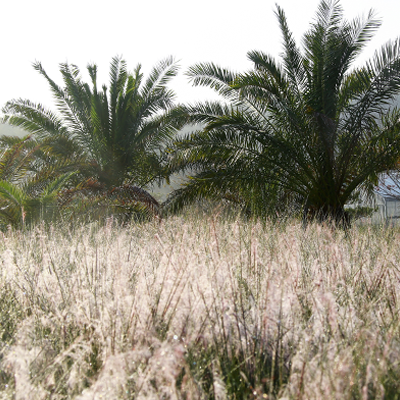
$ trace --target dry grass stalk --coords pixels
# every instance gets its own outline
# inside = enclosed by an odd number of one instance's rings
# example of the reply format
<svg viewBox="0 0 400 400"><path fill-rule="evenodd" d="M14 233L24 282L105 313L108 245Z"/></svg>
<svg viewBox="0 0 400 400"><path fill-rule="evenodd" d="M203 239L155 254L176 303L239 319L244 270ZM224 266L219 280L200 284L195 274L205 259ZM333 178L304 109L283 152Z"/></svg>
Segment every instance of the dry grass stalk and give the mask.
<svg viewBox="0 0 400 400"><path fill-rule="evenodd" d="M0 244L0 399L171 399L279 398L294 399L355 399L392 398L400 394L397 377L400 373L399 297L400 265L399 231L370 228L356 228L348 234L315 225L304 231L298 223L289 223L283 226L214 218L199 220L170 217L161 224L151 223L122 228L112 225L79 227L72 231L65 228L46 231L41 228L25 233L10 231L2 236Z"/></svg>

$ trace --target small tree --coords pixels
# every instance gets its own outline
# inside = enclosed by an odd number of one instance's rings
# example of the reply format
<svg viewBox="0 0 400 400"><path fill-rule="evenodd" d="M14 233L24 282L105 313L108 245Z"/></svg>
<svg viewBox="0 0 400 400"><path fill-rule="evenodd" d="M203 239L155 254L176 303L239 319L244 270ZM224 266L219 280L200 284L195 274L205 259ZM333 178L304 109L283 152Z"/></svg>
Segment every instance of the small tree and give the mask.
<svg viewBox="0 0 400 400"><path fill-rule="evenodd" d="M40 143L28 136L24 138L2 136L0 140L0 225L3 229L9 225L20 229L41 221L51 221L58 213L57 199L59 191L67 185L74 173L65 171L65 165L50 154L44 143Z"/></svg>

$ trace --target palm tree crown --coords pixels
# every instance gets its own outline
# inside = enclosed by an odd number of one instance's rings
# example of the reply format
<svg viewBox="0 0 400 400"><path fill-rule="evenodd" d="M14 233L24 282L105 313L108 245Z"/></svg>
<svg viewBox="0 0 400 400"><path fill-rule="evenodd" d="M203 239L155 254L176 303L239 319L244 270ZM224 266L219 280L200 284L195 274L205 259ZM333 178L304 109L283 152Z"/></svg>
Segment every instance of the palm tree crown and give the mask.
<svg viewBox="0 0 400 400"><path fill-rule="evenodd" d="M177 72L177 66L171 58L164 60L155 67L145 81L139 64L132 74L127 71L126 62L115 56L111 61L109 86L98 87L97 78L98 67L93 63L86 68L90 78L90 84L83 81L78 67L65 63L59 65L65 86L60 86L49 77L40 63L35 63L34 67L48 82L56 101L57 113L49 111L41 105L22 99L9 101L4 108L4 122L21 127L40 139L46 139L60 155L71 161L80 173L75 177L82 180L74 191L84 193L93 192L107 194L121 192L122 188L126 189L127 196L136 201L144 200L153 205L157 203L143 188L156 180L165 176L163 145L175 132L177 128L173 116L173 105L174 93L165 86Z"/></svg>
<svg viewBox="0 0 400 400"><path fill-rule="evenodd" d="M390 106L400 91L400 40L386 43L363 67L353 67L354 62L380 25L371 11L366 19L344 20L342 9L338 1L321 1L315 20L303 37L302 48L298 47L288 26L284 11L278 5L276 12L283 38L283 53L280 62L260 51L251 51L247 55L255 67L247 73L236 74L211 63L195 65L188 72L193 84L212 87L229 101L230 105L214 103L196 104L185 108L192 122L201 123L206 127L177 142L172 164L175 170L193 169L195 174L186 186L174 194L172 202L179 206L189 201L206 195L233 198L260 212L277 208L277 204L303 207L304 215L340 221L346 220L345 204L362 189L371 190L379 172L392 168L398 161L400 153L400 112Z"/></svg>

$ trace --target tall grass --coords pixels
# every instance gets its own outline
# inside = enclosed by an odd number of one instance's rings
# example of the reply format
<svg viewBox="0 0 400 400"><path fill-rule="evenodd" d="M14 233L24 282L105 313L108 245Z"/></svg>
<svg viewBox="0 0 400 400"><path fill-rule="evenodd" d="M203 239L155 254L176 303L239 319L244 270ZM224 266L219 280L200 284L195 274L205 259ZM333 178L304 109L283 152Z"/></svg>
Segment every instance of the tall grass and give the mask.
<svg viewBox="0 0 400 400"><path fill-rule="evenodd" d="M88 226L46 229L39 227L29 232L10 231L0 237L0 399L328 399L400 399L400 332L399 328L400 230L371 227L356 228L347 233L312 224L306 231L297 223L257 223L213 216L202 219L173 217L158 223L138 224L122 228L110 222L105 226Z"/></svg>

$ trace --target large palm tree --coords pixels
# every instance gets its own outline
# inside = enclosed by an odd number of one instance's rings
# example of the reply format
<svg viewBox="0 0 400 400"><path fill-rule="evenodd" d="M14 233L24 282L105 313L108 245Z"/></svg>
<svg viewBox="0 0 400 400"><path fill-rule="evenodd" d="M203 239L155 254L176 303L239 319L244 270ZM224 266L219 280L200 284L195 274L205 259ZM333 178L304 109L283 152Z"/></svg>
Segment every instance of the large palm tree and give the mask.
<svg viewBox="0 0 400 400"><path fill-rule="evenodd" d="M370 191L377 180L377 175L395 165L400 156L400 112L390 106L400 91L400 41L389 42L376 52L373 58L361 67L353 66L354 62L380 25L371 11L365 19L344 20L341 6L338 1L321 1L315 20L303 37L300 49L288 27L284 12L278 5L276 11L283 38L283 52L280 61L260 51L250 51L247 56L255 66L250 72L237 74L210 63L192 66L188 73L193 84L211 87L227 99L227 103L204 103L185 107L191 122L203 124L202 128L177 141L171 164L175 171L190 170L192 175L187 185L173 194L171 204L180 206L190 201L207 196L231 199L260 212L288 206L303 210L304 218L333 219L340 223L347 220L344 205L363 189Z"/></svg>
<svg viewBox="0 0 400 400"><path fill-rule="evenodd" d="M170 57L155 66L145 81L139 64L132 74L127 71L126 62L115 56L111 62L109 87L97 87L97 65L88 65L87 69L90 79L90 84L83 81L79 68L67 63L59 64L64 83L63 88L49 77L40 63L35 63L34 68L45 78L51 89L56 102L57 112L49 111L41 105L23 99L9 101L2 110L5 114L3 122L20 127L41 140L47 140L47 144L53 148L53 154L57 153L60 159L69 160L79 173L75 176L76 186L68 191L64 197L65 203L86 199L91 206L108 200L108 205L120 206L123 198L123 211L141 204L155 212L159 203L144 189L156 180L165 177L166 170L164 166L165 155L163 148L167 139L171 138L177 128L172 105L174 93L165 86L177 72L177 66Z"/></svg>

